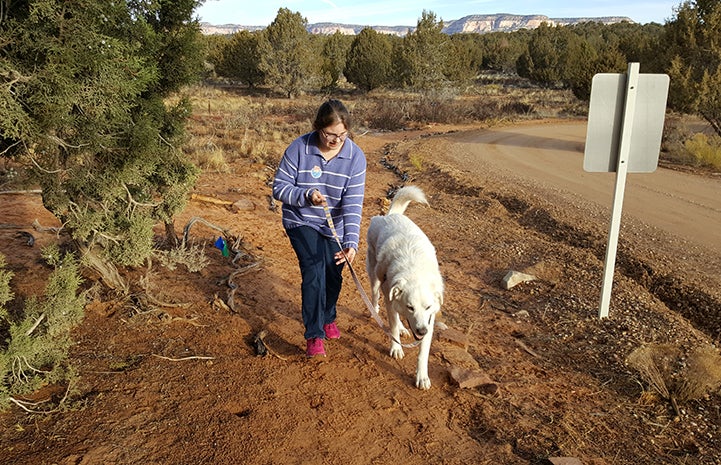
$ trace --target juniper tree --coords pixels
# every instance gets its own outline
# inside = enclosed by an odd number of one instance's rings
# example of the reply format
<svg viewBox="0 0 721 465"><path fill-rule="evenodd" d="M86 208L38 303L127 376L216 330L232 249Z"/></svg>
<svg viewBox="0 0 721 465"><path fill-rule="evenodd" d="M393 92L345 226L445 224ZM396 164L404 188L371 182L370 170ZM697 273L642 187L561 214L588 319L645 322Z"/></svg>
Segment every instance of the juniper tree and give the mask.
<svg viewBox="0 0 721 465"><path fill-rule="evenodd" d="M386 35L377 32L370 27L366 27L355 37L348 52L346 67L344 72L348 80L362 90L369 91L387 84L392 67L391 61L392 45Z"/></svg>
<svg viewBox="0 0 721 465"><path fill-rule="evenodd" d="M242 30L232 35L230 39L222 49L221 58L216 68L218 74L225 77L237 80L253 88L263 83L264 79L264 73L260 70L261 54L259 47L259 33Z"/></svg>
<svg viewBox="0 0 721 465"><path fill-rule="evenodd" d="M717 134L721 136L721 5L718 0L698 0L685 2L678 7L674 18L665 25L662 50L667 51L668 73L670 77L669 106L679 111L701 115L712 127Z"/></svg>
<svg viewBox="0 0 721 465"><path fill-rule="evenodd" d="M28 163L42 189L43 204L60 219L87 264L99 271L108 286L126 287L116 270L116 265L139 265L150 255L153 245L153 226L160 222L172 233L172 217L182 209L198 172L184 157L178 147L190 106L183 98L167 99L195 79L201 68L198 24L191 17L198 0L171 0L161 1L27 0L3 3L0 15L0 154Z"/></svg>
<svg viewBox="0 0 721 465"><path fill-rule="evenodd" d="M313 53L311 49L310 34L307 30L307 21L298 12L294 13L286 8L280 8L274 21L264 30L259 44L261 56L260 70L264 73L268 84L284 93L289 98L297 97L307 86L308 82L312 80L317 72L312 68L313 60Z"/></svg>
<svg viewBox="0 0 721 465"><path fill-rule="evenodd" d="M32 392L49 383L69 382L68 391L77 375L68 358L69 349L72 345L71 330L83 320L86 295L80 291L81 279L76 258L71 254L62 255L58 246L42 250L44 257L54 269L49 276L44 295L27 297L22 312L8 312L3 305L13 297L9 287L9 281L13 276L11 272L5 271L5 259L0 254L0 335L4 337L0 343L0 411L5 410L11 402L27 409L22 401L14 398Z"/></svg>
<svg viewBox="0 0 721 465"><path fill-rule="evenodd" d="M443 20L437 20L435 13L424 10L415 30L404 37L394 62L397 64L396 73L402 84L416 90L424 90L437 89L447 82L447 58L454 50L448 35L443 33Z"/></svg>
<svg viewBox="0 0 721 465"><path fill-rule="evenodd" d="M322 69L327 80L327 86L332 88L337 86L346 65L347 55L353 39L352 36L344 35L340 31L336 31L335 33L327 37L324 41L322 52L322 56L323 60Z"/></svg>

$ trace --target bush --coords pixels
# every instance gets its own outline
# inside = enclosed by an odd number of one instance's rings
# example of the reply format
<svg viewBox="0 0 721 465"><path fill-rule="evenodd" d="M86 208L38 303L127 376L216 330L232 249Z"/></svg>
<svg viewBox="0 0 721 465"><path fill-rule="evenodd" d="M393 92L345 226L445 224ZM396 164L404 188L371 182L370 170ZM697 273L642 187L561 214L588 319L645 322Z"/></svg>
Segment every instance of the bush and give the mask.
<svg viewBox="0 0 721 465"><path fill-rule="evenodd" d="M84 314L85 294L78 292L81 282L78 262L72 254L61 256L57 246L44 250L46 261L55 267L49 278L44 297L33 296L27 299L23 311L17 315L13 315L3 306L12 296L9 285L13 273L4 270L4 258L0 263L0 333L8 339L0 351L0 411L5 410L12 402L28 411L27 404L17 397L37 391L44 386L55 383L67 383L69 389L77 375L68 362L68 352L71 345L71 330L82 321Z"/></svg>
<svg viewBox="0 0 721 465"><path fill-rule="evenodd" d="M635 349L629 356L627 360L628 365L637 370L642 380L648 384L652 392L676 405L701 398L717 390L721 385L721 357L718 350L709 346L698 347L686 353L679 347L668 344L652 344Z"/></svg>
<svg viewBox="0 0 721 465"><path fill-rule="evenodd" d="M710 137L703 133L696 133L689 139L684 142L684 147L690 155L697 165L714 169L721 170L721 138L715 135Z"/></svg>
<svg viewBox="0 0 721 465"><path fill-rule="evenodd" d="M393 131L404 128L405 124L408 120L408 112L406 104L397 100L387 99L382 99L375 102L367 108L362 111L363 115L363 119L368 126L376 129Z"/></svg>

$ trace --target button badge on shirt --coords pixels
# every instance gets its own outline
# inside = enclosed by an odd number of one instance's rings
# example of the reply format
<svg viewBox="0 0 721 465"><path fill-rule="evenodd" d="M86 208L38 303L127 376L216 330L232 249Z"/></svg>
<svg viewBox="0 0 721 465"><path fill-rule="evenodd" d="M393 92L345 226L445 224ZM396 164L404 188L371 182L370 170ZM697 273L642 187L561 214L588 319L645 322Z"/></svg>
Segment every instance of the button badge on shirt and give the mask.
<svg viewBox="0 0 721 465"><path fill-rule="evenodd" d="M320 178L322 174L322 170L319 166L315 165L311 170L311 176L316 179Z"/></svg>

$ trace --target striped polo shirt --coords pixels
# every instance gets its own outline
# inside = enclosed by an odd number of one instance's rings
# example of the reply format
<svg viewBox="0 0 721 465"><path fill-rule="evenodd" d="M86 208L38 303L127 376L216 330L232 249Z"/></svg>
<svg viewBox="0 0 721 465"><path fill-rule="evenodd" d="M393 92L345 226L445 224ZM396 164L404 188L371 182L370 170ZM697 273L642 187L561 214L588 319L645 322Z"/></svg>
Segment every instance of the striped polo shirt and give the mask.
<svg viewBox="0 0 721 465"><path fill-rule="evenodd" d="M287 148L278 166L272 187L273 197L283 203L282 212L282 225L287 229L302 226L309 226L328 237L333 237L322 206L314 206L308 199L308 193L316 188L326 197L336 231L344 248L358 249L365 186L366 160L364 153L350 138L346 139L337 156L328 161L324 159L318 147L319 140L317 132L313 131L294 140Z"/></svg>

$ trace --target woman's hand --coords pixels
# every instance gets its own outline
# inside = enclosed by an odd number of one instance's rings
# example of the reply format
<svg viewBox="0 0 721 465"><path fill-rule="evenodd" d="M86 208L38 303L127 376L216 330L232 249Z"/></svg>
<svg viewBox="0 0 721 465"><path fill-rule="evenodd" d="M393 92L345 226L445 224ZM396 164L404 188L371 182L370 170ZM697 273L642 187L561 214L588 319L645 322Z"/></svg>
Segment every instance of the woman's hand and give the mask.
<svg viewBox="0 0 721 465"><path fill-rule="evenodd" d="M337 252L334 256L336 260L336 265L339 265L345 262L347 257L349 265L350 263L351 265L356 255L356 250L352 248L347 248L342 252ZM344 256L343 252L345 253L345 257Z"/></svg>
<svg viewBox="0 0 721 465"><path fill-rule="evenodd" d="M321 192L316 189L311 192L309 198L310 202L314 205L325 205L326 203L326 199L321 193Z"/></svg>

